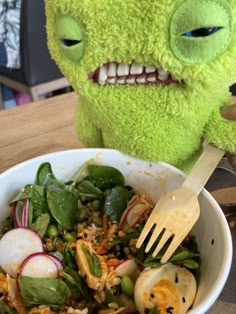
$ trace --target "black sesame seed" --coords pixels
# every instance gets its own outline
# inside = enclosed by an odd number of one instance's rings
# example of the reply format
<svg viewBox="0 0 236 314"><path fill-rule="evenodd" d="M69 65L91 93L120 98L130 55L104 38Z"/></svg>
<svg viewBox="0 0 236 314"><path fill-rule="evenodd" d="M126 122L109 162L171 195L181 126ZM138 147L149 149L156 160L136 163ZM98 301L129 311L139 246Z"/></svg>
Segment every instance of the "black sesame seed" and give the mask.
<svg viewBox="0 0 236 314"><path fill-rule="evenodd" d="M173 314L172 311L173 309L174 311L174 307L173 307L169 306L171 307L166 308L166 313L169 314Z"/></svg>
<svg viewBox="0 0 236 314"><path fill-rule="evenodd" d="M88 234L86 233L84 233L84 237L87 238Z"/></svg>
<svg viewBox="0 0 236 314"><path fill-rule="evenodd" d="M150 294L151 298L155 298L155 295L152 293Z"/></svg>
<svg viewBox="0 0 236 314"><path fill-rule="evenodd" d="M214 245L214 239L212 239L211 244Z"/></svg>
<svg viewBox="0 0 236 314"><path fill-rule="evenodd" d="M183 296L182 300L184 304L186 301L186 300Z"/></svg>
<svg viewBox="0 0 236 314"><path fill-rule="evenodd" d="M176 273L175 282L176 283L180 282L179 281L178 276Z"/></svg>

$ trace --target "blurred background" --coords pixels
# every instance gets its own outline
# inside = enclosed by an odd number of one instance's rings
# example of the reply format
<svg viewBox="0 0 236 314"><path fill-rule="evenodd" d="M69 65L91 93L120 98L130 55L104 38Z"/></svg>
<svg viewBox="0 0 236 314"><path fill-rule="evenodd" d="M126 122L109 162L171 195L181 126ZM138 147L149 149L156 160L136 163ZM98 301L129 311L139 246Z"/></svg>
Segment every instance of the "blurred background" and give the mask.
<svg viewBox="0 0 236 314"><path fill-rule="evenodd" d="M63 76L55 63L51 58L47 47L45 7L44 0L0 0L0 109L8 109L19 105L23 105L33 101L72 91L71 87L67 81Z"/></svg>

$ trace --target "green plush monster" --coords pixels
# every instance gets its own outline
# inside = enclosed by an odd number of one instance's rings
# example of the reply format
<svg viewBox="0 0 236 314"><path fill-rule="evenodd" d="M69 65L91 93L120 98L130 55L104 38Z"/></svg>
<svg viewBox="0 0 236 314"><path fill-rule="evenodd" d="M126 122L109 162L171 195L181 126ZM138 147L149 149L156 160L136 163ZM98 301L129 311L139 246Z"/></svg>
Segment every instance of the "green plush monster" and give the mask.
<svg viewBox="0 0 236 314"><path fill-rule="evenodd" d="M49 47L53 57L80 96L76 116L77 131L81 141L89 147L104 147L113 148L142 159L164 161L180 167L189 163L200 149L203 139L231 153L236 153L236 123L222 118L219 108L230 104L229 86L236 81L236 0L62 0L46 0L47 26Z"/></svg>

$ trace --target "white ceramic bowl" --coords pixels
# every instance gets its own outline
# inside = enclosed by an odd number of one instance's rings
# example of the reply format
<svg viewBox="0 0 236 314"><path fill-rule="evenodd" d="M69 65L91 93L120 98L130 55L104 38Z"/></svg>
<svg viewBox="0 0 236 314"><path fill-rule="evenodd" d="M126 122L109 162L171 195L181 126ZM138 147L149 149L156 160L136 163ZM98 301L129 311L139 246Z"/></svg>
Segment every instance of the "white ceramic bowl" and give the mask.
<svg viewBox="0 0 236 314"><path fill-rule="evenodd" d="M177 187L183 182L184 176L179 170L165 163L152 163L139 160L132 158L114 150L104 149L77 149L48 154L29 160L17 165L0 175L0 223L9 213L7 203L10 198L15 195L20 188L26 184L34 182L35 177L38 166L43 162L47 161L51 163L55 175L60 179L66 180L70 179L85 162L90 158L95 157L98 163L113 166L121 170L125 177L127 183L134 187L137 192L144 192L151 196L155 202L164 192ZM204 189L199 197L201 209L200 217L193 229L191 233L195 235L201 255L202 262L201 267L201 276L196 298L192 308L187 314L203 314L211 307L218 297L225 283L229 273L232 259L232 241L230 231L225 218L219 206L209 193Z"/></svg>

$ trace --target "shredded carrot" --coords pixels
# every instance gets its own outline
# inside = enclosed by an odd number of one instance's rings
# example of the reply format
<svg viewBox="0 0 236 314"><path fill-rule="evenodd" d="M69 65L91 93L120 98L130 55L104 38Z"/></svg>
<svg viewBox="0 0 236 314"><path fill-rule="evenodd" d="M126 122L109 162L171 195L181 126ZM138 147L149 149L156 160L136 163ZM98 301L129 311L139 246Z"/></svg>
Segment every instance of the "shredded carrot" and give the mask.
<svg viewBox="0 0 236 314"><path fill-rule="evenodd" d="M103 216L102 223L102 228L104 236L104 239L106 237L108 229L107 227L108 223L108 217L105 213Z"/></svg>

